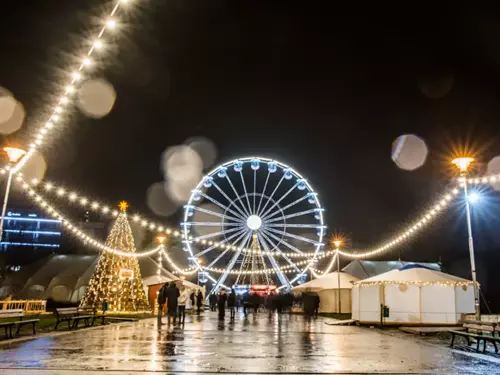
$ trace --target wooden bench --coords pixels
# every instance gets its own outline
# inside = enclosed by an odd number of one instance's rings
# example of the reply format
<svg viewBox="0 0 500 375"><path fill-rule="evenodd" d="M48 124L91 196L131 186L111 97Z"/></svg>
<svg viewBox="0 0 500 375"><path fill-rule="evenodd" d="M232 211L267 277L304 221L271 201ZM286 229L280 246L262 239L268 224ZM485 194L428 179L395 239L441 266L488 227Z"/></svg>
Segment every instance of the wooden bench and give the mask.
<svg viewBox="0 0 500 375"><path fill-rule="evenodd" d="M95 319L95 315L89 315L86 309L79 309L74 307L72 308L56 308L56 313L57 319L56 324L54 330L57 330L58 325L63 322L66 321L68 325L68 329L77 328L80 321L83 321L87 328L90 324L90 319L92 319L92 325Z"/></svg>
<svg viewBox="0 0 500 375"><path fill-rule="evenodd" d="M5 329L5 336L8 338L13 338L14 336L12 333L12 328L16 327L16 335L19 335L20 330L23 326L31 324L34 336L36 333L36 323L39 322L39 319L22 320L25 315L24 311L21 309L9 309L7 310L0 310L0 328L2 325ZM19 321L6 321L2 319L8 319L10 318L19 318Z"/></svg>
<svg viewBox="0 0 500 375"><path fill-rule="evenodd" d="M452 340L450 346L453 347L455 342L455 336L460 336L465 338L469 347L471 344L471 339L476 340L476 352L479 352L480 344L483 341L483 348L482 352L485 353L486 351L486 346L487 342L492 343L495 349L495 353L498 353L498 348L497 343L500 343L500 328L497 323L490 322L476 321L467 321L463 326L465 329L465 331L449 331L452 335ZM499 336L495 336L495 332L499 332Z"/></svg>

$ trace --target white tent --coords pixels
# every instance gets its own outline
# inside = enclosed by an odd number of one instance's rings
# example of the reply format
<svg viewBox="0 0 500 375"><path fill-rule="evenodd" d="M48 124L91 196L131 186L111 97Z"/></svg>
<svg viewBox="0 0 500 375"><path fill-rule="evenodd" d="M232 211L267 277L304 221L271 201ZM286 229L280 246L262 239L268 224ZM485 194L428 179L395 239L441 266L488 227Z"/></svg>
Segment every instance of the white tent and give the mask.
<svg viewBox="0 0 500 375"><path fill-rule="evenodd" d="M426 263L418 262L418 263L399 260L395 261L376 261L355 259L343 268L342 271L357 277L362 280L382 274L386 272L399 269L408 265L418 264L430 269L441 271L440 263Z"/></svg>
<svg viewBox="0 0 500 375"><path fill-rule="evenodd" d="M12 294L15 298L26 299L52 299L57 302L76 303L80 301L84 294L98 262L99 255L53 255L31 265L26 266L19 272L10 274L0 285L0 299ZM141 257L138 259L145 292L147 294L149 285L181 280L149 257ZM183 284L192 289L202 288L184 279ZM159 268L161 274L157 274Z"/></svg>
<svg viewBox="0 0 500 375"><path fill-rule="evenodd" d="M351 313L351 292L354 282L359 281L357 277L351 275L340 271L340 275L336 272L332 272L316 279L292 288L292 292L314 292L318 293L320 300L319 313L339 313L339 307L338 301L339 295L339 277L340 279L340 313Z"/></svg>
<svg viewBox="0 0 500 375"><path fill-rule="evenodd" d="M386 324L458 324L461 318L461 314L474 312L474 304L473 285L471 281L457 277L417 265L408 265L398 270L393 270L380 275L357 282L352 289L352 318L362 323L375 323L380 322L381 310L381 304L389 307L389 316L383 320Z"/></svg>

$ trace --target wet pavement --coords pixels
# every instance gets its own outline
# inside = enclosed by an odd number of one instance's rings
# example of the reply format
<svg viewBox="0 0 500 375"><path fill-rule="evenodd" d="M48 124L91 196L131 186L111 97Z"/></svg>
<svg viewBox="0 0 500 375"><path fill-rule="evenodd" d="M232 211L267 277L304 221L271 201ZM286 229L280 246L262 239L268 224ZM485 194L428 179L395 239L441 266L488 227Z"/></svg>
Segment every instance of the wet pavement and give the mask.
<svg viewBox="0 0 500 375"><path fill-rule="evenodd" d="M238 373L360 373L493 374L500 373L500 359L453 350L446 346L428 343L414 336L403 334L393 334L373 329L350 326L328 326L323 319L308 321L301 316L274 316L270 321L264 313L246 320L240 315L233 324L227 319L222 324L217 321L216 313L207 312L200 317L188 316L184 328L172 329L163 324L161 332L157 330L155 319L80 331L54 337L50 336L0 347L0 373L5 375L18 374L65 374L72 373L76 375L102 373L116 374L159 373L213 373L217 372Z"/></svg>

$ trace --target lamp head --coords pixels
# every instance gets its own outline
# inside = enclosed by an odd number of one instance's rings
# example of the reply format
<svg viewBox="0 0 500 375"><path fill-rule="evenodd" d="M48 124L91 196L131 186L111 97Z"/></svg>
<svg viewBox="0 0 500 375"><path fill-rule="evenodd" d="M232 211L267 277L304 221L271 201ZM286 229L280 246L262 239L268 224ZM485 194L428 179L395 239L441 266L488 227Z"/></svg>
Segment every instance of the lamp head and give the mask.
<svg viewBox="0 0 500 375"><path fill-rule="evenodd" d="M467 172L467 170L470 165L474 160L474 158L470 157L460 157L452 160L452 164L454 164L462 172Z"/></svg>
<svg viewBox="0 0 500 375"><path fill-rule="evenodd" d="M162 235L158 235L156 238L157 242L161 245L162 245L166 242L167 238L167 237Z"/></svg>
<svg viewBox="0 0 500 375"><path fill-rule="evenodd" d="M10 162L15 163L17 163L26 153L26 151L22 149L13 147L4 147L3 149L7 154Z"/></svg>
<svg viewBox="0 0 500 375"><path fill-rule="evenodd" d="M339 248L342 243L342 241L338 240L337 240L333 241L333 242L336 248Z"/></svg>

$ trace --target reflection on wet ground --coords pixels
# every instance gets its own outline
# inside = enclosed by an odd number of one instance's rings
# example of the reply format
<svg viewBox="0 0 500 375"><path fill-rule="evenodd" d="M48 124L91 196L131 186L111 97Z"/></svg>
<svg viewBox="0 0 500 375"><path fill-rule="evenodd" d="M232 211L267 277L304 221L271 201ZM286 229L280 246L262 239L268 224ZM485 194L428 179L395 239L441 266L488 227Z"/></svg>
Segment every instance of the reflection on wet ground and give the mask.
<svg viewBox="0 0 500 375"><path fill-rule="evenodd" d="M395 336L369 328L330 326L325 324L323 319L308 321L301 316L274 316L271 320L264 314L246 319L238 315L236 322L217 322L216 313L207 312L200 317L187 317L185 327L173 328L163 324L161 332L157 330L155 319L120 325L110 325L99 329L85 330L61 336L41 338L0 348L0 367L2 374L61 374L73 372L79 375L98 371L102 373L170 372L175 373L189 372L278 373L382 373L493 374L500 368L497 360L451 350L444 345L433 345L411 336Z"/></svg>

